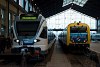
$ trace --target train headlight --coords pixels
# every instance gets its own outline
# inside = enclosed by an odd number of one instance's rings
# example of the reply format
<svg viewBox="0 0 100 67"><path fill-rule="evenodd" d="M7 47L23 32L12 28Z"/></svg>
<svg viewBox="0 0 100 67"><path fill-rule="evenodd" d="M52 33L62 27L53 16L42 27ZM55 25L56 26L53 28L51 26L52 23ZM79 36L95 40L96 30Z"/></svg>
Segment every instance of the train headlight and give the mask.
<svg viewBox="0 0 100 67"><path fill-rule="evenodd" d="M71 39L72 42L74 42L74 39Z"/></svg>
<svg viewBox="0 0 100 67"><path fill-rule="evenodd" d="M86 40L85 38L84 43L87 42L87 38Z"/></svg>
<svg viewBox="0 0 100 67"><path fill-rule="evenodd" d="M19 43L21 41L17 39L13 41L15 41L15 42Z"/></svg>
<svg viewBox="0 0 100 67"><path fill-rule="evenodd" d="M36 38L34 41L35 42L37 42Z"/></svg>
<svg viewBox="0 0 100 67"><path fill-rule="evenodd" d="M34 41L35 43L41 41L39 39L35 39Z"/></svg>
<svg viewBox="0 0 100 67"><path fill-rule="evenodd" d="M86 41L87 40L84 40L84 44Z"/></svg>
<svg viewBox="0 0 100 67"><path fill-rule="evenodd" d="M17 43L19 43L19 40L16 40Z"/></svg>

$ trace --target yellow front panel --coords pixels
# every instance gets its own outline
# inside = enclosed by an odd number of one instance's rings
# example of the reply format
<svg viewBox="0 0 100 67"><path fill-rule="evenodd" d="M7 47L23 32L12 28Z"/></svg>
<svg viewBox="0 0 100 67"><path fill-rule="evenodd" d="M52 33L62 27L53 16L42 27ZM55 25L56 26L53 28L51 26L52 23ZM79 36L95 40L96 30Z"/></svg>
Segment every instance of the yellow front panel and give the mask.
<svg viewBox="0 0 100 67"><path fill-rule="evenodd" d="M88 38L88 41L84 44L90 44L90 29L88 25L84 23L79 23L79 25L76 23L72 23L68 25L67 30L67 45L68 45L73 42L70 41L70 27L77 26L86 26L87 28L88 37L87 35ZM83 44L83 43L82 42L82 44Z"/></svg>

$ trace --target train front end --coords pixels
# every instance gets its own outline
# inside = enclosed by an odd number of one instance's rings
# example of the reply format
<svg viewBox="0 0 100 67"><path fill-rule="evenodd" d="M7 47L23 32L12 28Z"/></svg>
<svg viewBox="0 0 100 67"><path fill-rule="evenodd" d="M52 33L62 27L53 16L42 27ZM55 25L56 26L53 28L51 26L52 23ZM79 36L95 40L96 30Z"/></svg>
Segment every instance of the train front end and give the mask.
<svg viewBox="0 0 100 67"><path fill-rule="evenodd" d="M87 47L85 48L90 47L90 30L88 25L83 23L72 23L74 24L70 24L68 32L69 36L67 45L68 44L70 46L84 47Z"/></svg>
<svg viewBox="0 0 100 67"><path fill-rule="evenodd" d="M42 17L43 16L35 15L37 16L33 15L31 17L30 13L29 15L25 15L20 18L20 20L16 20L16 21L13 26L13 31L14 35L12 48L11 52L12 50L12 53L19 53L26 57L27 62L28 61L32 61L30 60L35 61L39 61L44 59L45 54L47 54L47 50L46 52L47 48L48 44L47 44L48 42L46 37L45 39L40 37L41 33L45 32L42 30L45 28L46 28L46 22L43 21L45 21L44 19L42 20L41 21ZM44 35L48 36L47 35L46 33ZM44 31L46 32L47 32L48 31Z"/></svg>

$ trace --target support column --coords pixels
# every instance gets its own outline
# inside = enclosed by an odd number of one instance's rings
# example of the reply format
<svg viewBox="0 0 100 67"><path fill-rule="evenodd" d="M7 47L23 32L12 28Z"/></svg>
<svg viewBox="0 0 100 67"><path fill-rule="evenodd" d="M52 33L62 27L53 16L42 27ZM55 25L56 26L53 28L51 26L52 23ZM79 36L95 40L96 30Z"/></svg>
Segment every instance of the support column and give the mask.
<svg viewBox="0 0 100 67"><path fill-rule="evenodd" d="M7 12L7 14L8 18L7 16L8 21L7 19L8 22L7 25L8 23L7 28L8 34L7 34L9 37L9 4L10 6L9 0L8 1L7 9L8 7Z"/></svg>
<svg viewBox="0 0 100 67"><path fill-rule="evenodd" d="M2 21L1 17L2 19L1 11L1 7L0 8L0 36L1 34L1 19ZM1 6L1 4L0 5Z"/></svg>
<svg viewBox="0 0 100 67"><path fill-rule="evenodd" d="M18 6L17 10L17 14L19 17L19 6ZM19 0L17 0L17 5L20 5L19 4Z"/></svg>
<svg viewBox="0 0 100 67"><path fill-rule="evenodd" d="M100 19L98 19L97 22L98 26L97 24L98 28L97 29L98 31L99 34L100 32Z"/></svg>

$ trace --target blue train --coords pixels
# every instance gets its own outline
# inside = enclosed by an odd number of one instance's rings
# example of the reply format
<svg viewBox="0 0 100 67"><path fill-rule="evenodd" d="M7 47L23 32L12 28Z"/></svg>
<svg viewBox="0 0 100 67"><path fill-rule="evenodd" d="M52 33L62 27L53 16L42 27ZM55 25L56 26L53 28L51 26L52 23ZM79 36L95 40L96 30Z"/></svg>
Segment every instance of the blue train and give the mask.
<svg viewBox="0 0 100 67"><path fill-rule="evenodd" d="M66 27L58 37L59 41L64 44L61 45L65 47L65 49L68 47L75 47L73 48L77 47L81 47L88 48L90 47L90 29L88 25L84 23L79 23L81 22L77 23L70 23L67 27L67 29Z"/></svg>

